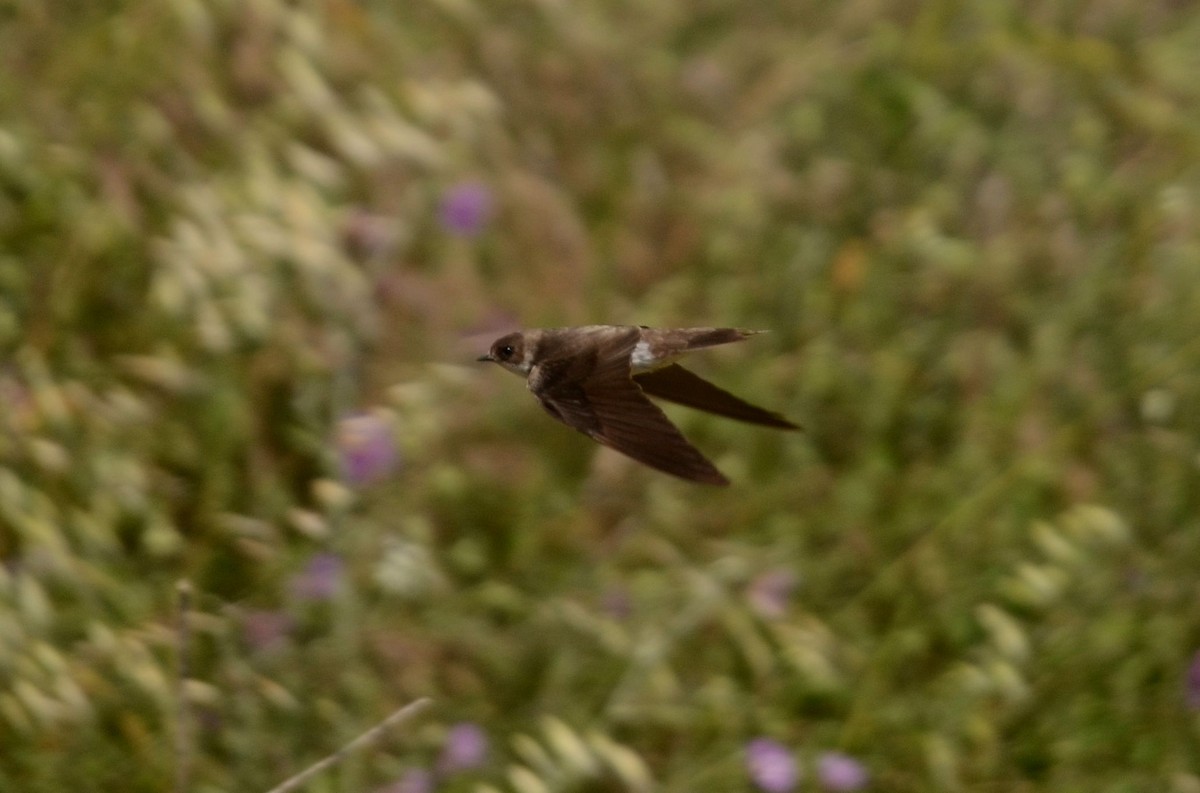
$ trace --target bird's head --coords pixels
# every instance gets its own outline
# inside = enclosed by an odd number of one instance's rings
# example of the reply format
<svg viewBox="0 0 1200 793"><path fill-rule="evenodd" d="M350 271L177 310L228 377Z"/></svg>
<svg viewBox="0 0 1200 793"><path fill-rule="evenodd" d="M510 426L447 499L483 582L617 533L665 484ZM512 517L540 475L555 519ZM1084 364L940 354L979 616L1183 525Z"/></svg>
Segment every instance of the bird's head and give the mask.
<svg viewBox="0 0 1200 793"><path fill-rule="evenodd" d="M477 360L494 362L515 373L527 375L532 367L529 352L529 347L526 343L526 334L519 332L514 332L497 339L491 346L488 353Z"/></svg>

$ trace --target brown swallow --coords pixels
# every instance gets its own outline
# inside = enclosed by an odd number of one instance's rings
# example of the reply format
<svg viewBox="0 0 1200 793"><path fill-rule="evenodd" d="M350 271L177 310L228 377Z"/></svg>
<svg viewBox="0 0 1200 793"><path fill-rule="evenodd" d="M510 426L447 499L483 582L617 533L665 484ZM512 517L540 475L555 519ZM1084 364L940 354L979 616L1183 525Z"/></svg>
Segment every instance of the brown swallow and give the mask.
<svg viewBox="0 0 1200 793"><path fill-rule="evenodd" d="M477 360L494 362L527 378L528 387L550 415L607 446L653 468L699 483L727 485L730 481L680 433L659 407L647 399L647 394L736 420L793 431L800 428L780 415L749 404L674 363L684 352L739 341L760 332L731 328L654 329L642 326L593 325L580 327L524 330L503 336L492 344L489 353Z"/></svg>

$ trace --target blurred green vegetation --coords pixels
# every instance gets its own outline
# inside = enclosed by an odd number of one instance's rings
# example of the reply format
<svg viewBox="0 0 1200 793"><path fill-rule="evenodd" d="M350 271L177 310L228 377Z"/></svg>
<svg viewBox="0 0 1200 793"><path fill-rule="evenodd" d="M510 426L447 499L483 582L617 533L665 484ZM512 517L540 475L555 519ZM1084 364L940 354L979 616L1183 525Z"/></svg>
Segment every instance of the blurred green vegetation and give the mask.
<svg viewBox="0 0 1200 793"><path fill-rule="evenodd" d="M0 6L0 791L167 791L178 767L176 581L194 582L189 672L191 791L266 790L415 697L433 697L433 710L308 786L323 791L383 790L413 768L435 767L454 724L479 724L491 745L481 766L435 772L438 791L750 790L743 749L757 735L790 745L807 767L818 751L841 750L865 764L875 790L1200 791L1200 713L1189 708L1185 678L1200 638L1200 12L1185 2L1118 0L1091 2L563 2L559 0L19 2ZM773 332L695 363L720 384L800 420L807 432L785 436L671 408L684 430L736 482L728 490L701 489L637 467L546 419L516 379L470 360L511 324L739 325ZM379 482L347 480L339 420L361 411L387 422L403 462ZM448 226L439 202L463 183L485 190L493 210L476 231Z"/></svg>

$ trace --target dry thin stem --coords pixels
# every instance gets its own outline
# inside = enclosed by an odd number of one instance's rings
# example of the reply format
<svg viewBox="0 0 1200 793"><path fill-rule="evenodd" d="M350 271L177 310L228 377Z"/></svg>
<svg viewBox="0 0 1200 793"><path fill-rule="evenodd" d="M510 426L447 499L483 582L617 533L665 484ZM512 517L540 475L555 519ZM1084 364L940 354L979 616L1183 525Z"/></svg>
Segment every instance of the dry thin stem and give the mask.
<svg viewBox="0 0 1200 793"><path fill-rule="evenodd" d="M178 609L176 642L177 662L176 694L177 706L175 738L176 771L174 789L175 793L187 793L190 781L191 751L191 715L187 692L187 682L190 672L189 661L190 641L189 615L191 606L192 590L190 582L185 579L178 582L176 589Z"/></svg>
<svg viewBox="0 0 1200 793"><path fill-rule="evenodd" d="M311 766L286 780L267 793L287 793L295 790L325 769L340 762L350 754L380 739L384 732L394 726L414 717L430 705L432 700L428 698L422 698L412 702L397 710L373 727L349 742L332 754L315 763Z"/></svg>

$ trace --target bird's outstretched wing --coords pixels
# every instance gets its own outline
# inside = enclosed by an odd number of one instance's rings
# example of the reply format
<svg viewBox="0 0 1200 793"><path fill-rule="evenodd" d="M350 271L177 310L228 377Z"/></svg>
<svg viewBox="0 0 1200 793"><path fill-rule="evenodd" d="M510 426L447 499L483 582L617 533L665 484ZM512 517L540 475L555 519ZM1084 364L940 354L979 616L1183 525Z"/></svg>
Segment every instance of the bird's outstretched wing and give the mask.
<svg viewBox="0 0 1200 793"><path fill-rule="evenodd" d="M800 427L778 414L753 405L705 380L677 364L672 364L661 368L634 375L633 379L645 393L689 407L745 422L777 428L798 430Z"/></svg>
<svg viewBox="0 0 1200 793"><path fill-rule="evenodd" d="M717 485L727 485L730 481L683 436L662 411L650 401L631 377L630 356L640 337L638 328L613 328L610 337L602 339L589 350L559 357L550 356L533 368L528 379L529 388L552 416L601 443L646 465L688 480Z"/></svg>

